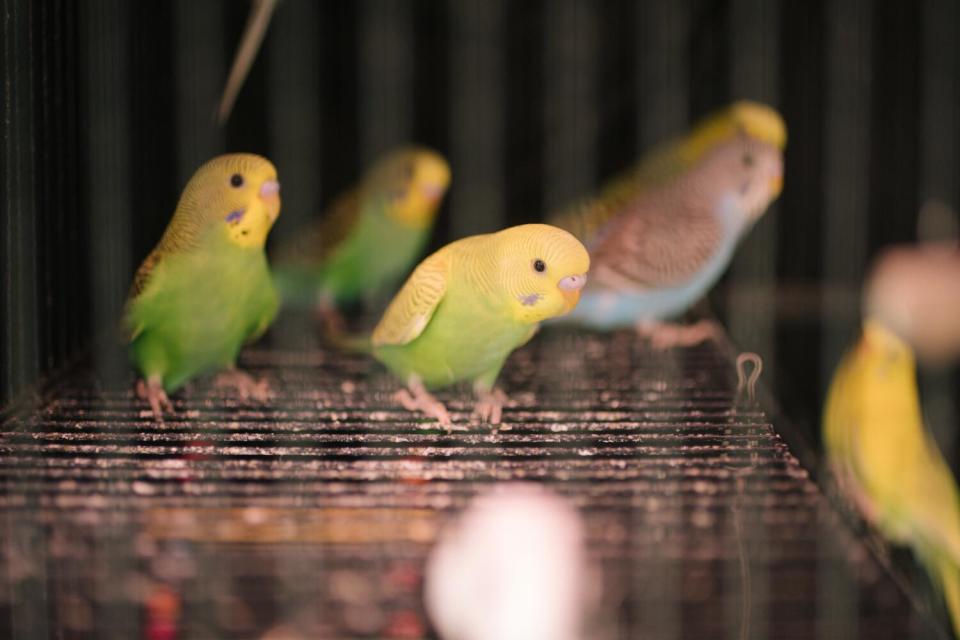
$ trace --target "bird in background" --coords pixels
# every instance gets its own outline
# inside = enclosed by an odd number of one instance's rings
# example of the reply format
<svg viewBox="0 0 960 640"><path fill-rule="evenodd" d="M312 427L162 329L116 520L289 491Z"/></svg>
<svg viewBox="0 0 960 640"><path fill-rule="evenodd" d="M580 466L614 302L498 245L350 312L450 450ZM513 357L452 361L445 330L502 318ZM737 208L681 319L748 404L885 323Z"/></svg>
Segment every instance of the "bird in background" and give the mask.
<svg viewBox="0 0 960 640"><path fill-rule="evenodd" d="M280 211L279 184L274 166L267 159L251 154L231 154L216 157L199 168L185 187L172 218L160 240L136 272L125 309L123 323L129 342L129 355L142 377L137 384L137 395L149 403L155 419L162 422L163 410L174 411L167 395L197 375L222 370L216 385L234 387L243 398L266 399L268 386L236 368L236 359L243 344L260 336L274 320L279 304L264 251L265 240Z"/></svg>
<svg viewBox="0 0 960 640"><path fill-rule="evenodd" d="M252 0L251 10L240 41L216 114L216 122L222 126L228 120L240 91L259 50L277 4L278 0Z"/></svg>
<svg viewBox="0 0 960 640"><path fill-rule="evenodd" d="M468 237L446 245L419 264L386 309L369 342L374 356L407 385L394 396L407 410L423 412L448 428L452 422L445 406L428 391L463 381L470 381L478 398L474 414L493 425L500 424L505 395L494 385L508 355L533 337L541 321L567 313L576 306L590 266L590 257L582 244L566 231L544 224L526 224L493 233Z"/></svg>
<svg viewBox="0 0 960 640"><path fill-rule="evenodd" d="M579 203L552 219L553 223L574 233L589 249L593 266L590 285L584 290L581 304L566 320L602 330L633 326L660 348L696 344L714 334L713 322L701 321L688 327L664 322L681 315L710 290L728 266L740 239L748 232L782 190L786 126L777 111L765 105L742 100L702 121L686 136L652 151L638 166L611 180L597 197Z"/></svg>
<svg viewBox="0 0 960 640"><path fill-rule="evenodd" d="M372 306L386 298L421 257L431 234L438 210L450 183L450 167L440 154L423 147L410 146L397 149L383 156L368 172L360 183L337 198L322 217L300 232L288 243L277 250L274 268L276 281L284 303L294 306L316 306L331 328L336 329L342 324L338 311L344 304L360 301Z"/></svg>
<svg viewBox="0 0 960 640"><path fill-rule="evenodd" d="M934 362L942 362L944 353L956 357L960 350L960 337L955 328L960 322L960 302L955 299L942 308L936 300L957 295L956 279L938 277L929 282L915 281L914 285L930 291L944 284L938 296L927 293L902 300L894 299L908 278L947 266L956 277L957 262L945 263L942 256L931 258L928 248L902 249L887 253L874 268L865 292L862 334L855 346L846 354L833 375L823 415L823 435L826 459L840 490L879 533L894 544L910 546L946 602L955 634L960 638L960 492L949 467L923 420L917 381L914 339ZM941 331L947 324L936 320L928 324L923 316L950 313L953 330ZM922 324L935 333L933 339L921 329Z"/></svg>

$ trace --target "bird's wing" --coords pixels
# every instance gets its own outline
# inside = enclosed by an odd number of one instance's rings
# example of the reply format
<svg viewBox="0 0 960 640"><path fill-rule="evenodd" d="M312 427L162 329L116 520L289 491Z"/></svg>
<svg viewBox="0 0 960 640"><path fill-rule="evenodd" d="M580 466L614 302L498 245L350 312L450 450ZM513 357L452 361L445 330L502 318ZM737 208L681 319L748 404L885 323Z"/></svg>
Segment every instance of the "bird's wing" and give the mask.
<svg viewBox="0 0 960 640"><path fill-rule="evenodd" d="M723 231L720 221L705 207L677 206L661 198L646 197L635 203L632 208L609 220L588 244L591 254L591 280L608 288L621 289L655 289L680 285L688 281L701 271L723 242Z"/></svg>
<svg viewBox="0 0 960 640"><path fill-rule="evenodd" d="M313 222L301 233L279 252L278 261L282 263L305 265L314 265L320 263L343 243L352 233L360 219L362 197L360 188L353 188L339 196L332 204L328 212L321 218Z"/></svg>
<svg viewBox="0 0 960 640"><path fill-rule="evenodd" d="M376 327L372 335L372 345L375 347L387 345L403 345L412 341L420 335L426 327L445 294L447 288L450 265L448 253L441 250L424 260L414 271L390 304L380 322Z"/></svg>

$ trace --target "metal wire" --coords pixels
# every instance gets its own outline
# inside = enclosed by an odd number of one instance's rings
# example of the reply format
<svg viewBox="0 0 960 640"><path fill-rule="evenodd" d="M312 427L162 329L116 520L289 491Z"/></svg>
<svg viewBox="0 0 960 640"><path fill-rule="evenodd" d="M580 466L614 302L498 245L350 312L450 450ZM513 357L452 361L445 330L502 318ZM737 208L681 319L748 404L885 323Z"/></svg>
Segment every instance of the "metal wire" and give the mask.
<svg viewBox="0 0 960 640"><path fill-rule="evenodd" d="M4 559L5 593L22 593L27 583L49 595L39 601L0 602L9 629L24 631L24 606L41 618L68 605L91 615L51 618L51 629L116 631L151 617L152 599L181 602L174 622L186 637L261 636L275 627L297 629L306 637L392 637L429 632L419 600L421 563L443 523L489 483L521 479L548 483L580 509L586 521L591 554L602 570L602 594L590 637L813 637L853 627L853 637L910 637L925 625L905 596L840 520L758 406L735 408L737 369L725 352L712 345L665 354L649 351L630 331L606 338L553 329L510 358L502 381L512 400L499 431L477 423L450 434L390 404L394 382L363 356L341 355L314 347L248 350L242 364L270 381L275 397L264 407L243 406L201 380L174 397L176 416L157 426L128 386L107 387L88 371L77 371L47 389L39 410L7 419L0 433ZM461 426L469 419L470 399L465 389L440 393ZM817 597L839 583L850 587L850 608L823 609ZM108 586L131 579L144 587L134 593ZM105 606L126 614L110 619L95 614Z"/></svg>

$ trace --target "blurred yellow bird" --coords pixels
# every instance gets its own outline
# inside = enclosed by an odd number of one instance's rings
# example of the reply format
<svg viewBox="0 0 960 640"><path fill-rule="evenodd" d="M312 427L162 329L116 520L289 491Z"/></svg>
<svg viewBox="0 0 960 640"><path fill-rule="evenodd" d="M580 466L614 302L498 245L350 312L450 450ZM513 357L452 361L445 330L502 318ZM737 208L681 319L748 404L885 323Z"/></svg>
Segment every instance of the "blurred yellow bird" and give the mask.
<svg viewBox="0 0 960 640"><path fill-rule="evenodd" d="M955 634L960 636L960 506L956 482L938 447L925 428L918 396L914 352L908 344L876 319L868 318L864 323L862 337L837 368L831 384L823 418L823 433L828 462L843 492L852 499L867 521L891 542L909 546L927 570L934 584L943 594L951 616Z"/></svg>

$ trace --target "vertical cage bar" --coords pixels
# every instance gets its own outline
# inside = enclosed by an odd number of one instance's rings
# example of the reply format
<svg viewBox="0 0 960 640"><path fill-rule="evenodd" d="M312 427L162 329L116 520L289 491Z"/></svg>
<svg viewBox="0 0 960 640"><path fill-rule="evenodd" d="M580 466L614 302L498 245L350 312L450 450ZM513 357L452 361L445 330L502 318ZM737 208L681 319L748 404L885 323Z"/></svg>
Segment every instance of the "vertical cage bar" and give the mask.
<svg viewBox="0 0 960 640"><path fill-rule="evenodd" d="M3 313L2 327L3 343L0 365L0 404L33 380L39 375L39 365L36 248L36 191L34 169L36 160L35 137L34 71L35 67L33 34L34 4L17 0L5 0L2 6L2 79L0 109L2 113L4 134L0 139L2 194L3 222L2 253L5 278L0 290Z"/></svg>
<svg viewBox="0 0 960 640"><path fill-rule="evenodd" d="M504 184L500 165L503 154L504 121L503 116L503 32L504 4L503 0L454 0L449 8L451 19L450 39L451 65L451 129L453 178L451 196L451 229L453 238L496 230L504 226Z"/></svg>
<svg viewBox="0 0 960 640"><path fill-rule="evenodd" d="M842 290L856 291L862 278L867 253L868 225L869 162L871 55L873 16L873 4L867 0L825 3L826 39L826 89L823 173L824 198L822 214L822 279L844 286ZM841 295L835 299L824 299L821 319L824 329L821 345L821 383L827 384L840 354L856 331L858 312L858 296ZM856 636L858 604L856 592L847 580L822 580L818 595L819 637L835 637L836 627L829 631L825 629L827 619L844 626L844 637ZM818 577L833 576L836 572L822 561L818 565Z"/></svg>
<svg viewBox="0 0 960 640"><path fill-rule="evenodd" d="M413 121L413 56L411 3L395 0L364 0L360 5L360 47L359 58L361 124L360 131L362 165L366 168L387 149L410 140Z"/></svg>
<svg viewBox="0 0 960 640"><path fill-rule="evenodd" d="M221 2L195 2L191 0L176 0L173 9L173 34L175 61L176 90L177 160L177 187L182 188L201 164L224 151L225 136L223 127L214 124L213 117L227 74L224 41L224 12Z"/></svg>
<svg viewBox="0 0 960 640"><path fill-rule="evenodd" d="M735 254L731 267L731 295L728 304L729 331L735 343L746 350L755 351L763 356L765 371L772 372L776 370L775 333L776 267L778 215L779 208L775 202L747 236ZM733 99L751 99L775 106L779 103L779 47L780 2L773 0L734 0L731 5L730 64L730 92Z"/></svg>
<svg viewBox="0 0 960 640"><path fill-rule="evenodd" d="M544 66L546 100L544 107L545 147L545 166L544 201L546 211L553 211L565 206L573 199L588 193L595 187L596 167L597 108L593 98L597 92L597 6L578 0L561 0L550 5L546 15L545 33L546 43Z"/></svg>
<svg viewBox="0 0 960 640"><path fill-rule="evenodd" d="M88 207L91 217L89 245L92 284L90 302L91 321L98 339L94 349L95 368L107 379L114 379L124 374L125 367L115 356L116 334L109 329L117 326L133 267L130 257L131 233L131 162L129 109L128 58L126 44L127 4L119 0L87 4L83 13L84 72L88 197Z"/></svg>
<svg viewBox="0 0 960 640"><path fill-rule="evenodd" d="M960 22L960 7L953 0L924 0L922 7L922 56L919 189L918 199L921 204L919 225L918 234L920 240L945 238L942 234L955 234L957 230L958 200L960 190L957 168L960 164L960 61L955 53L958 48L955 43ZM925 416L947 458L955 469L957 462L957 409L954 398L956 391L953 371L927 371L920 377Z"/></svg>
<svg viewBox="0 0 960 640"><path fill-rule="evenodd" d="M650 0L638 3L637 17L638 53L638 100L639 107L638 146L643 154L652 146L668 138L681 134L689 121L689 42L690 16L687 4L668 0Z"/></svg>

